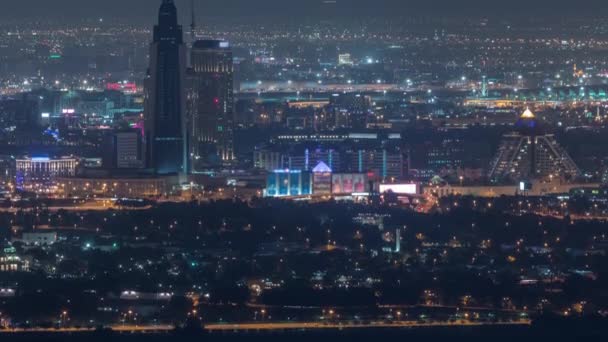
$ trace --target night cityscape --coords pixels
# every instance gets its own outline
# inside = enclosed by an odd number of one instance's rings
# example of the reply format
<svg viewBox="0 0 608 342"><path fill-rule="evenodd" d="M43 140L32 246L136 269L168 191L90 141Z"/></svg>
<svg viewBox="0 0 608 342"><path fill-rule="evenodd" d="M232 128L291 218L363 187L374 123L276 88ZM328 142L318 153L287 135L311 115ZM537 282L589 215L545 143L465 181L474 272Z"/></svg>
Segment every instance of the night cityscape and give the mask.
<svg viewBox="0 0 608 342"><path fill-rule="evenodd" d="M282 341L398 339L403 340L605 340L608 336L608 1L569 1L385 0L99 0L2 0L0 16L0 341L85 341L246 340Z"/></svg>

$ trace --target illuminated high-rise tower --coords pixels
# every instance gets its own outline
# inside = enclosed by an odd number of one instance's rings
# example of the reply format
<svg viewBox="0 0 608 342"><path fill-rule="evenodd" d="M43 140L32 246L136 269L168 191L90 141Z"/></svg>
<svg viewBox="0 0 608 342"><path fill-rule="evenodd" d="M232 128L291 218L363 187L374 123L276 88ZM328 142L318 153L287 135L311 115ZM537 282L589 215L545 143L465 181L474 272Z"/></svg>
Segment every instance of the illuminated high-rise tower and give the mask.
<svg viewBox="0 0 608 342"><path fill-rule="evenodd" d="M150 47L150 65L145 82L145 131L147 164L159 174L165 174L184 173L188 171L187 144L185 113L185 98L184 87L186 64L186 48L183 43L183 36L182 27L178 25L177 10L172 0L163 0L159 10L158 23L154 28L153 35L153 41Z"/></svg>
<svg viewBox="0 0 608 342"><path fill-rule="evenodd" d="M217 40L199 40L194 43L191 52L191 71L189 75L188 97L189 119L189 131L192 143L191 152L194 161L203 161L195 164L205 164L216 156L216 163L229 164L234 160L233 139L234 104L233 81L233 67L232 52L228 42Z"/></svg>

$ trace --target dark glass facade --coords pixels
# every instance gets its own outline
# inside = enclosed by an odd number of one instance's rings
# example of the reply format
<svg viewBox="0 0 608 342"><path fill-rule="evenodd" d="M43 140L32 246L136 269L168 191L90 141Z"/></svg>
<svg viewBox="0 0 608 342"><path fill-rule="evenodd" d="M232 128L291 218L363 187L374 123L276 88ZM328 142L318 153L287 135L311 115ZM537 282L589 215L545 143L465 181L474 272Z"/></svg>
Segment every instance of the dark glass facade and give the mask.
<svg viewBox="0 0 608 342"><path fill-rule="evenodd" d="M154 26L153 40L150 51L150 66L145 84L146 92L145 125L148 166L153 169L159 174L183 173L188 171L187 162L187 140L185 132L185 104L184 81L186 62L186 51L183 41L182 27L178 24L176 8L172 0L163 0L159 12L158 25Z"/></svg>
<svg viewBox="0 0 608 342"><path fill-rule="evenodd" d="M190 127L191 154L195 160L201 160L204 164L210 160L209 154L216 156L216 163L228 164L234 160L233 139L234 106L233 73L233 54L228 42L216 40L198 40L193 45L191 55L191 72L189 73L188 100Z"/></svg>

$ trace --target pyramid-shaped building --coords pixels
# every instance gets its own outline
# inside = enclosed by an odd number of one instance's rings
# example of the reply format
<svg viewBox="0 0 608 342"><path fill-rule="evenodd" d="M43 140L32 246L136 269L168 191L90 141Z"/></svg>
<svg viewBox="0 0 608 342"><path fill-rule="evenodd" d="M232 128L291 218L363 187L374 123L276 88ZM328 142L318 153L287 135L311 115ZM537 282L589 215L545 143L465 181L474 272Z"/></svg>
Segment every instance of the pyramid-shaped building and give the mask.
<svg viewBox="0 0 608 342"><path fill-rule="evenodd" d="M504 135L496 155L491 164L488 176L493 182L516 181L549 178L559 178L574 179L580 175L580 170L569 155L558 143L553 135L545 133L539 125L534 114L527 108L515 125L516 130Z"/></svg>

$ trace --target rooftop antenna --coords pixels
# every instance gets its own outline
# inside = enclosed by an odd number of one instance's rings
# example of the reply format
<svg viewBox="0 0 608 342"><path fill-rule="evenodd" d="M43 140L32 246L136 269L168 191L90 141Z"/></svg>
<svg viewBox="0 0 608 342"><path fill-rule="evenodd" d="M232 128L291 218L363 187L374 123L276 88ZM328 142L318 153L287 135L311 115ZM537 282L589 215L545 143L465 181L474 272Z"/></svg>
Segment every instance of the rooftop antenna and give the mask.
<svg viewBox="0 0 608 342"><path fill-rule="evenodd" d="M190 25L191 33L191 38L193 44L195 40L196 21L195 18L195 7L194 0L191 0L191 27Z"/></svg>

